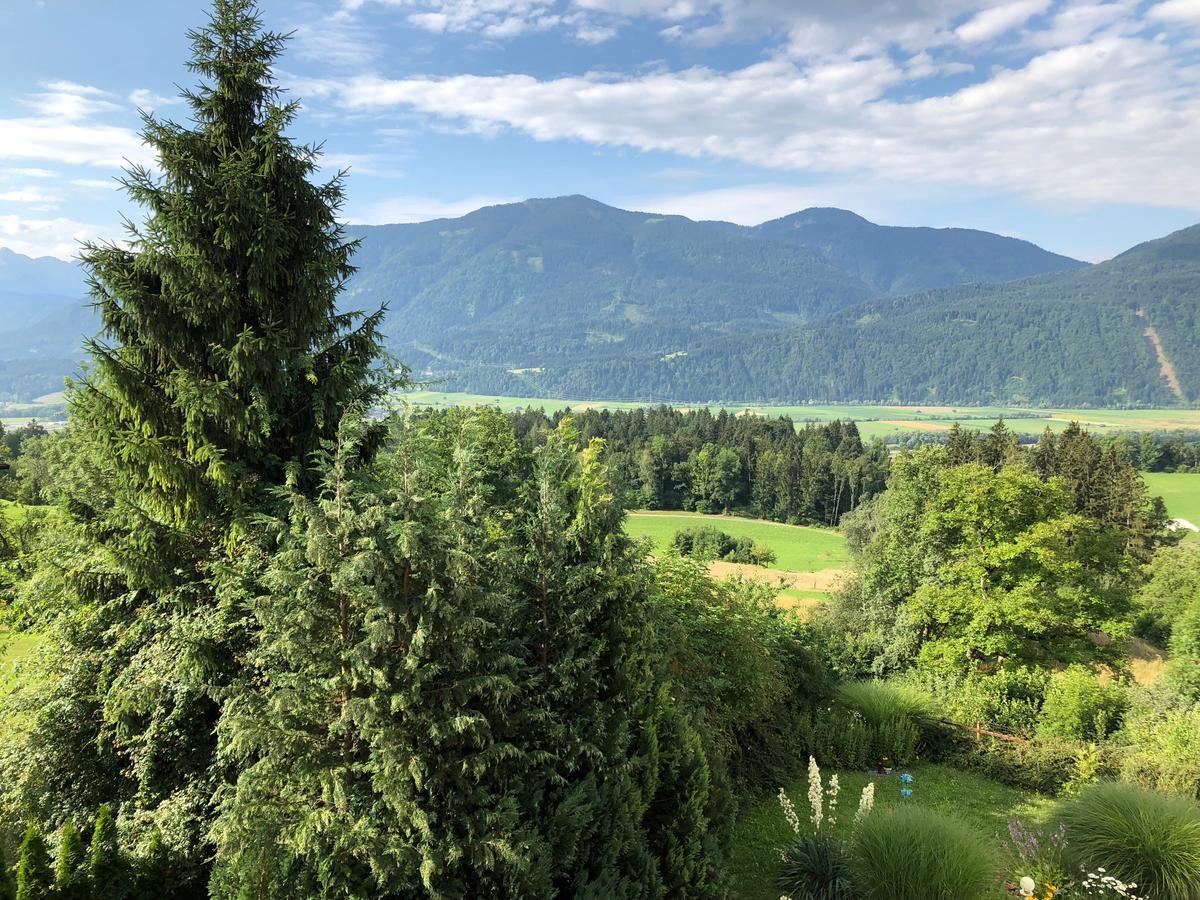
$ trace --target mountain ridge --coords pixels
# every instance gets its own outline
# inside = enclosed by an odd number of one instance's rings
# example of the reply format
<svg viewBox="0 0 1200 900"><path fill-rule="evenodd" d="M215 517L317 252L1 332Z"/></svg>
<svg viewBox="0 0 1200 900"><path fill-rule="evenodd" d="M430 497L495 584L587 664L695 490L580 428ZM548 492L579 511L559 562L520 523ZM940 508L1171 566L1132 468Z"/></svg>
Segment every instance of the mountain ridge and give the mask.
<svg viewBox="0 0 1200 900"><path fill-rule="evenodd" d="M1144 331L1152 326L1188 400L1200 399L1200 362L1192 344L1200 271L1200 225L1137 246L1095 267L1023 241L973 229L884 226L837 207L814 207L752 226L615 208L578 194L485 207L460 216L409 224L348 227L348 235L362 240L342 302L343 309L390 307L384 327L388 350L414 368L420 378L479 393L684 401L820 400L1150 404L1176 403ZM13 393L3 372L20 370L21 393L54 391L62 378L62 358L78 355L78 338L95 316L74 297L63 307L1 290L0 313L26 303L26 320L17 329L0 328L0 397ZM35 384L39 358L45 362L44 384ZM64 262L54 260L52 278L62 278ZM1098 363L1117 359L1115 374Z"/></svg>

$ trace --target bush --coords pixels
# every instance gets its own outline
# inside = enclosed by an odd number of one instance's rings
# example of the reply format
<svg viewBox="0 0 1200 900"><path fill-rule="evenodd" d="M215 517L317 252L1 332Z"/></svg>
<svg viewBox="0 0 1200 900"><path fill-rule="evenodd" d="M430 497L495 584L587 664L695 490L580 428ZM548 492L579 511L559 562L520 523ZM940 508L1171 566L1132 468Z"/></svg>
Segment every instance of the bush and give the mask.
<svg viewBox="0 0 1200 900"><path fill-rule="evenodd" d="M987 729L1019 736L1030 736L1035 732L1050 678L1044 669L1020 666L1003 668L989 673L976 672L960 680L944 680L930 684L929 688L941 701L950 719L967 724L978 724Z"/></svg>
<svg viewBox="0 0 1200 900"><path fill-rule="evenodd" d="M720 560L730 562L766 566L776 561L775 553L768 547L747 537L736 538L712 526L697 526L682 529L675 534L672 543L673 549L682 556L704 562Z"/></svg>
<svg viewBox="0 0 1200 900"><path fill-rule="evenodd" d="M875 762L874 753L875 738L871 728L859 713L834 707L823 707L809 710L798 717L796 724L796 750L799 757L813 756L821 766L858 770L866 769Z"/></svg>
<svg viewBox="0 0 1200 900"><path fill-rule="evenodd" d="M1076 744L1058 743L1009 743L986 737L979 740L967 732L956 731L946 734L946 746L940 758L943 762L958 768L976 772L1004 784L1045 794L1054 794L1077 776L1077 761L1082 747ZM1110 772L1113 764L1106 756L1102 761L1101 772Z"/></svg>
<svg viewBox="0 0 1200 900"><path fill-rule="evenodd" d="M1068 860L1078 869L1096 871L1103 867L1108 873L1124 882L1137 884L1137 894L1156 900L1200 900L1200 809L1194 801L1171 797L1116 783L1102 783L1087 787L1076 797L1061 804L1054 819L1066 827Z"/></svg>
<svg viewBox="0 0 1200 900"><path fill-rule="evenodd" d="M1165 793L1200 798L1200 704L1186 709L1169 710L1160 715L1151 715L1128 723L1125 733L1133 746L1124 755L1121 767L1121 777L1123 781Z"/></svg>
<svg viewBox="0 0 1200 900"><path fill-rule="evenodd" d="M774 589L762 585L714 580L694 561L667 556L656 564L654 600L650 607L654 620L655 655L673 684L673 694L704 730L713 735L734 779L742 790L768 790L791 779L806 759L795 747L800 718L831 690L822 671L802 644L805 634L795 617L773 606Z"/></svg>
<svg viewBox="0 0 1200 900"><path fill-rule="evenodd" d="M1038 727L1039 734L1068 740L1101 742L1119 728L1129 704L1127 692L1122 686L1114 682L1101 684L1092 671L1082 665L1073 665L1048 685Z"/></svg>
<svg viewBox="0 0 1200 900"><path fill-rule="evenodd" d="M819 833L810 837L801 837L783 852L783 867L776 886L792 900L856 900L850 883L851 871L849 855L841 842L826 833Z"/></svg>
<svg viewBox="0 0 1200 900"><path fill-rule="evenodd" d="M863 900L973 900L987 896L994 890L993 879L994 867L983 840L965 824L920 807L904 805L887 812L877 810L860 823L852 838L851 869L857 897Z"/></svg>

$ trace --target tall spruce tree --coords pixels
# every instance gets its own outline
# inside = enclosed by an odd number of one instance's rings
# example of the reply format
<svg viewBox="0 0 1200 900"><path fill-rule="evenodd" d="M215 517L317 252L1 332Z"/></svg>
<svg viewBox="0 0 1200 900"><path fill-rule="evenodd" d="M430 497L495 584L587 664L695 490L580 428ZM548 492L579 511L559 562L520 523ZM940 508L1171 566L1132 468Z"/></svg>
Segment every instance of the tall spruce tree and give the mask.
<svg viewBox="0 0 1200 900"><path fill-rule="evenodd" d="M263 30L252 0L216 0L209 25L190 34L199 87L183 94L191 113L185 125L144 116L144 139L157 156L157 168L132 167L125 181L129 196L148 212L123 243L90 245L84 254L103 334L89 344L91 367L69 393L70 415L81 446L67 484L59 553L38 580L51 655L47 678L27 700L37 719L7 780L23 811L52 827L70 816L91 816L101 803L112 803L135 829L160 829L192 893L206 894L212 799L225 774L216 766L214 733L229 686L237 681L241 658L254 644L255 621L243 608L218 602L218 584L236 556L256 512L275 503L271 493L291 463L304 460L335 432L342 413L351 404L369 402L381 385L372 373L379 317L341 314L334 305L355 249L337 222L342 182L313 183L319 153L286 137L298 107L281 100L270 73L285 39Z"/></svg>

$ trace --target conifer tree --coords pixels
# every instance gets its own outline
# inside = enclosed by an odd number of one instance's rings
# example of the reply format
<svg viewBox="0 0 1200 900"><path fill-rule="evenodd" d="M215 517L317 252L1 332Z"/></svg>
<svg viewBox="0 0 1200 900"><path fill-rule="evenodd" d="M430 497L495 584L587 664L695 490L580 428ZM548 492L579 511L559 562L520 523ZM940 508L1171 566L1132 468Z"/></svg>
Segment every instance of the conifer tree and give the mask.
<svg viewBox="0 0 1200 900"><path fill-rule="evenodd" d="M88 880L89 870L87 856L80 833L72 821L68 821L63 827L56 861L54 882L57 900L88 900L92 895Z"/></svg>
<svg viewBox="0 0 1200 900"><path fill-rule="evenodd" d="M86 814L102 803L118 803L135 830L159 828L181 862L181 879L195 888L206 883L213 799L225 774L215 766L215 731L224 698L239 676L240 661L254 642L254 620L243 608L219 601L222 573L247 577L235 561L254 530L246 523L273 503L272 487L334 434L345 408L372 401L381 384L372 374L380 312L364 318L337 312L336 296L350 273L353 247L336 219L342 197L341 178L314 184L319 154L285 135L298 107L281 99L270 72L285 39L262 29L253 0L215 0L210 24L190 34L199 87L184 93L191 118L183 124L144 117L144 138L157 157L157 168L132 167L125 181L128 194L148 212L143 224L130 224L127 242L89 245L84 256L102 326L87 373L69 392L70 413L80 447L64 489L63 551L43 575L40 590L55 603L39 625L54 656L52 674L29 701L37 724L18 758L25 770L5 772L33 816L48 822Z"/></svg>
<svg viewBox="0 0 1200 900"><path fill-rule="evenodd" d="M20 850L16 880L16 900L49 900L53 895L54 877L48 852L40 831L34 824L27 828Z"/></svg>
<svg viewBox="0 0 1200 900"><path fill-rule="evenodd" d="M94 825L89 854L88 876L92 893L101 893L112 900L123 900L127 895L128 886L124 862L119 848L116 821L111 808L106 805L100 808Z"/></svg>
<svg viewBox="0 0 1200 900"><path fill-rule="evenodd" d="M654 897L661 890L657 868L641 827L652 796L657 762L648 752L657 745L651 734L654 694L643 646L645 585L620 526L622 513L611 492L602 460L603 442L595 439L581 454L576 451L577 432L566 418L538 451L533 476L526 491L521 576L527 619L525 628L534 667L527 704L533 715L529 735L547 762L536 771L531 787L532 819L545 829L555 896L594 897Z"/></svg>
<svg viewBox="0 0 1200 900"><path fill-rule="evenodd" d="M389 602L398 652L387 670L386 692L376 695L373 744L382 795L419 859L421 883L430 896L549 897L548 865L538 842L538 824L523 818L522 796L526 773L536 752L517 731L518 713L529 701L521 691L524 669L521 647L513 633L515 598L504 566L514 537L509 521L514 491L508 489L518 448L510 425L493 414L451 415L440 433L421 427L399 444L392 466L397 505L405 515L397 522L402 580ZM433 509L422 510L422 497L434 498Z"/></svg>

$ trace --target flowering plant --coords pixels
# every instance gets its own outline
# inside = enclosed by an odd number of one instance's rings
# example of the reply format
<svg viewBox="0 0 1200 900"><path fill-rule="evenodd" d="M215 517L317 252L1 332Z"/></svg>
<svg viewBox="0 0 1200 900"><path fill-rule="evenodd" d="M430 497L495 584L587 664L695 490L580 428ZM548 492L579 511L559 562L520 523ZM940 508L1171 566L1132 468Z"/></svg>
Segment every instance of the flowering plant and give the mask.
<svg viewBox="0 0 1200 900"><path fill-rule="evenodd" d="M1072 881L1069 870L1064 861L1064 853L1066 846L1066 830L1061 824L1054 832L1041 832L1024 826L1019 819L1009 819L1008 831L1021 866L1030 882L1029 888L1034 893L1023 893L1019 895L1044 899ZM1044 890L1037 885L1055 886L1050 894L1037 893Z"/></svg>
<svg viewBox="0 0 1200 900"><path fill-rule="evenodd" d="M1093 898L1126 898L1126 900L1146 900L1141 896L1132 892L1137 887L1136 883L1125 883L1107 874L1105 868L1099 868L1094 872L1085 873L1079 888L1080 896Z"/></svg>

